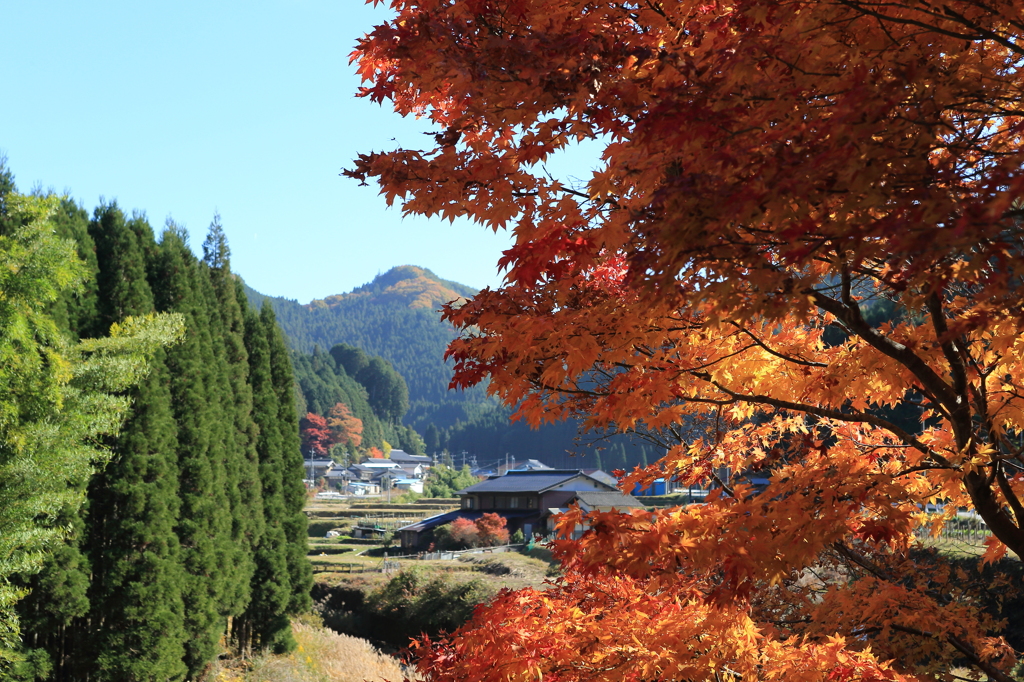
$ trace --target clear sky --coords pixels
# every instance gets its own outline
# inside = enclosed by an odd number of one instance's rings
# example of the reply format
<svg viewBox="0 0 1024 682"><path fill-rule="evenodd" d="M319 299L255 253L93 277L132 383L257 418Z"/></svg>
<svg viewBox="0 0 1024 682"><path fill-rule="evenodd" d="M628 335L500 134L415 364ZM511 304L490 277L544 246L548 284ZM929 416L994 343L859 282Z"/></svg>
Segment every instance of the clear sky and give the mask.
<svg viewBox="0 0 1024 682"><path fill-rule="evenodd" d="M22 192L36 185L71 194L91 212L102 196L127 210L142 209L158 233L169 216L190 230L193 249L198 251L214 212L219 211L232 249L232 268L259 292L307 301L352 289L395 265L416 264L475 288L500 284L495 264L510 238L471 224L401 217L398 207L388 209L376 190L338 175L359 152L419 145L424 125L352 96L359 84L347 59L357 39L389 16L384 4L374 9L358 0L250 0L246 2L29 0L6 3L0 23L0 62L5 66L0 88L0 144Z"/></svg>

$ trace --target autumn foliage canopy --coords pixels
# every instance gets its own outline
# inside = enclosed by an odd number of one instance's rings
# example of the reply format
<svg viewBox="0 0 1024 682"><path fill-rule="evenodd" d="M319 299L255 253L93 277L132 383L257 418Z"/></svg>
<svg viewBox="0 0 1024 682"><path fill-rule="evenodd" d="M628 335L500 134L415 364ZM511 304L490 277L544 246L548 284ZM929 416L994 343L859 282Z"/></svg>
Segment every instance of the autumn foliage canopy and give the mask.
<svg viewBox="0 0 1024 682"><path fill-rule="evenodd" d="M594 514L582 540L557 544L565 575L550 591L504 593L450 638L425 645L420 671L434 680L927 680L957 668L1007 682L1017 654L1001 636L1000 623L979 608L978 586L919 541L962 512L976 513L988 526L986 591L1008 591L1001 556L1024 553L1024 292L1022 64L1024 23L1019 2L835 0L601 3L572 0L394 0L397 16L365 37L354 55L369 98L431 121L437 130L431 147L362 155L347 175L377 182L388 202L401 201L405 212L465 218L514 233L515 243L503 256L507 282L444 314L464 332L450 347L459 387L481 382L533 424L577 415L589 429L633 431L666 446L663 460L628 477L625 487L660 476L718 486L706 504L662 511ZM602 147L598 167L576 182L547 173L545 160L579 141ZM759 496L743 480L753 472L771 482ZM867 313L881 304L892 313L879 320ZM564 527L583 521L570 512Z"/></svg>
<svg viewBox="0 0 1024 682"><path fill-rule="evenodd" d="M325 418L317 414L310 412L300 420L300 433L303 451L319 457L326 457L330 447L335 442L334 436Z"/></svg>
<svg viewBox="0 0 1024 682"><path fill-rule="evenodd" d="M363 424L361 420L353 415L346 404L338 402L328 412L327 418L311 412L300 420L300 433L303 451L312 453L316 456L327 457L333 445L341 444L359 448L362 442Z"/></svg>

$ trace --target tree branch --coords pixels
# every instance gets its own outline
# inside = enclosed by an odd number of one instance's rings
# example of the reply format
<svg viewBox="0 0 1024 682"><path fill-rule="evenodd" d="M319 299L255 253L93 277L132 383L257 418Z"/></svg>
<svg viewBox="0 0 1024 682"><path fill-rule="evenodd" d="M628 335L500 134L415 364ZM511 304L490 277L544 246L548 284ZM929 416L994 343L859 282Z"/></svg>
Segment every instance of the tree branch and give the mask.
<svg viewBox="0 0 1024 682"><path fill-rule="evenodd" d="M736 401L767 405L782 409L814 415L819 417L850 422L868 423L887 430L906 444L911 446L945 466L952 466L947 460L933 451L912 435L895 424L878 416L863 412L846 412L772 398L768 396L742 394L731 390L714 380L706 373L694 373L694 375L708 382Z"/></svg>
<svg viewBox="0 0 1024 682"><path fill-rule="evenodd" d="M751 338L756 344L771 355L792 363L804 366L823 368L829 366L824 363L809 361L791 357L778 352L769 347L765 344L751 332L734 321L730 320L727 322L737 328L740 332L745 334Z"/></svg>
<svg viewBox="0 0 1024 682"><path fill-rule="evenodd" d="M924 392L934 403L942 404L947 411L957 404L956 395L949 385L921 358L904 345L889 339L867 324L860 314L859 309L853 310L813 288L803 292L810 296L817 307L832 314L841 321L847 328L874 348L903 365L920 381Z"/></svg>
<svg viewBox="0 0 1024 682"><path fill-rule="evenodd" d="M982 658L970 645L954 635L945 635L945 641L970 660L972 664L987 674L990 678L999 682L1016 682L1013 678L993 666ZM911 627L891 623L890 627L895 630L918 636L935 639L942 641L943 637L930 632L921 630Z"/></svg>

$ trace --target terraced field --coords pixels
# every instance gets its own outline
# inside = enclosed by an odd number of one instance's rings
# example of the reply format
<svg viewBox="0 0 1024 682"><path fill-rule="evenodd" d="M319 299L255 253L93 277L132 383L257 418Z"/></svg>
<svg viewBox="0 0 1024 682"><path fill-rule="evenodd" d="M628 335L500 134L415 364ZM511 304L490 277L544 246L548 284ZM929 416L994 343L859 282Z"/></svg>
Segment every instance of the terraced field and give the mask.
<svg viewBox="0 0 1024 682"><path fill-rule="evenodd" d="M316 572L356 572L382 567L383 556L358 556L363 551L382 547L382 541L375 539L350 537L356 526L375 528L385 531L392 531L425 518L457 509L459 500L454 499L422 499L410 504L389 504L376 499L335 501L331 500L312 500L307 506L305 511L310 520L309 531L309 558ZM333 530L340 531L340 536L326 538L327 533ZM396 546L394 553L400 552Z"/></svg>

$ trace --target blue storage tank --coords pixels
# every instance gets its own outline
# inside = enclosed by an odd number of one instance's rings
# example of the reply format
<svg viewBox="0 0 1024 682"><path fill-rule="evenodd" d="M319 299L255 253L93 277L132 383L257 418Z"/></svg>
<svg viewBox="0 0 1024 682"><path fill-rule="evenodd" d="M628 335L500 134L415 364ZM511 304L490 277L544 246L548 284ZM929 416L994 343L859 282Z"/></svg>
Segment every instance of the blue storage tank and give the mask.
<svg viewBox="0 0 1024 682"><path fill-rule="evenodd" d="M635 486L631 494L635 497L640 496L646 496L663 495L668 494L668 488L666 480L661 478L655 480L653 484L649 486L645 489L641 489L639 485Z"/></svg>

